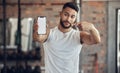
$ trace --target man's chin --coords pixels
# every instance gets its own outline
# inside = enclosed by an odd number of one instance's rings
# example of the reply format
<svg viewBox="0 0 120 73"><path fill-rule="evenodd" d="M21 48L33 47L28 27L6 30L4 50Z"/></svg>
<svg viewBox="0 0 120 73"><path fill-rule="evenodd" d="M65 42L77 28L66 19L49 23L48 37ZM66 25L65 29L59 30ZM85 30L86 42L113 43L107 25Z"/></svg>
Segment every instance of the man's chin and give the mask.
<svg viewBox="0 0 120 73"><path fill-rule="evenodd" d="M71 24L67 23L61 23L61 26L66 29L69 29L71 26Z"/></svg>
<svg viewBox="0 0 120 73"><path fill-rule="evenodd" d="M62 28L68 29L72 26L65 26Z"/></svg>
<svg viewBox="0 0 120 73"><path fill-rule="evenodd" d="M63 27L69 28L71 25L72 24L66 23L62 24L65 26Z"/></svg>

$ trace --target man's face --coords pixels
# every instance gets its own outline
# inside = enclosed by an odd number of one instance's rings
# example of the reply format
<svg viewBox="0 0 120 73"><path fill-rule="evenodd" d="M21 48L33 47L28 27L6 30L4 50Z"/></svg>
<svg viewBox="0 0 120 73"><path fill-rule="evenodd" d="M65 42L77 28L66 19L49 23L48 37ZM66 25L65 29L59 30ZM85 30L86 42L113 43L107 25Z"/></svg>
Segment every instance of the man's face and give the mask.
<svg viewBox="0 0 120 73"><path fill-rule="evenodd" d="M60 18L60 23L63 28L67 29L73 26L75 22L77 14L77 12L73 9L68 7L64 9L63 9L60 15L61 19Z"/></svg>

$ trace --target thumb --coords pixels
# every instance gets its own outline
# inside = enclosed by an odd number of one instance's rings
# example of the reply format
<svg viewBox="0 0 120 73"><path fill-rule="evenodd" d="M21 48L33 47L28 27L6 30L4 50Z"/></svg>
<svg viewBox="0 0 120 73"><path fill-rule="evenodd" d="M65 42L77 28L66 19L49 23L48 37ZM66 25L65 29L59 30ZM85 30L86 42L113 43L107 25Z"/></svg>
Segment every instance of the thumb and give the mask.
<svg viewBox="0 0 120 73"><path fill-rule="evenodd" d="M79 27L79 30L83 30L82 23L80 22L78 23L77 24L78 29Z"/></svg>

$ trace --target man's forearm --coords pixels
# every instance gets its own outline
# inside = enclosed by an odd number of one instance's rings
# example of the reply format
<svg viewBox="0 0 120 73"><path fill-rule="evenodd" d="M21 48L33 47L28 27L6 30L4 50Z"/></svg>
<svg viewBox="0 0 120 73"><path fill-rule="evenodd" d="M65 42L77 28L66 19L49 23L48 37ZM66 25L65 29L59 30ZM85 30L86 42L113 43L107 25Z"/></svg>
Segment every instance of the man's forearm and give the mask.
<svg viewBox="0 0 120 73"><path fill-rule="evenodd" d="M39 35L38 36L37 32L33 32L33 39L34 41L38 41Z"/></svg>

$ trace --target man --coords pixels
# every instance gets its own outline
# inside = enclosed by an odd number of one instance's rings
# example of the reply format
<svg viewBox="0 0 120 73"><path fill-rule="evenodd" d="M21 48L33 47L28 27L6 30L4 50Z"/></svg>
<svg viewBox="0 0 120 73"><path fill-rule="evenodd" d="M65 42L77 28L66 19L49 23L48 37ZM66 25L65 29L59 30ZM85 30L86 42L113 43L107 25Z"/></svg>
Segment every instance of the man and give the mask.
<svg viewBox="0 0 120 73"><path fill-rule="evenodd" d="M94 26L92 23L84 22L80 22L76 24L76 19L78 11L78 8L75 3L69 2L65 4L64 5L62 11L60 13L60 22L58 26L52 29L47 29L47 33L44 35L38 35L37 32L37 28L38 30L37 22L34 26L34 32L33 36L34 40L36 40L43 43L45 55L45 73L78 73L79 71L79 56L82 46L82 44L90 44L88 45L96 44L100 42L100 36L98 31ZM77 27L81 30L79 31L72 28L74 26L79 26Z"/></svg>

